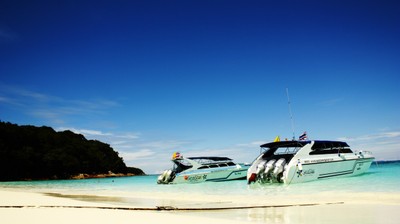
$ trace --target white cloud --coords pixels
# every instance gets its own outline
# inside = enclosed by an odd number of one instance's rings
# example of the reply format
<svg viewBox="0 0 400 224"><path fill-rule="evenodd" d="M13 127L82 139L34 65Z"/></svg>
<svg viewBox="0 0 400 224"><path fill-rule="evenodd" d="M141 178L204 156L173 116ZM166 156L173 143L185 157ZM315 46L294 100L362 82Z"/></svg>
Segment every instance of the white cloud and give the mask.
<svg viewBox="0 0 400 224"><path fill-rule="evenodd" d="M400 131L385 131L381 132L372 134L353 137L345 137L339 138L339 140L348 142L353 149L358 150L364 150L371 151L374 155L377 160L396 160L400 159Z"/></svg>
<svg viewBox="0 0 400 224"><path fill-rule="evenodd" d="M33 91L23 88L17 86L7 85L0 83L0 106L5 106L13 108L23 114L31 116L31 117L43 119L42 123L48 123L52 125L59 125L65 123L66 120L72 119L77 116L89 118L94 115L101 115L107 113L112 108L119 106L119 103L115 101L104 99L90 99L82 100L66 99Z"/></svg>
<svg viewBox="0 0 400 224"><path fill-rule="evenodd" d="M19 36L14 32L3 29L0 29L0 42L6 41L6 42L10 41L14 41L19 39Z"/></svg>
<svg viewBox="0 0 400 224"><path fill-rule="evenodd" d="M124 134L116 136L120 138L131 139L137 139L139 138L139 134L135 133L126 133Z"/></svg>
<svg viewBox="0 0 400 224"><path fill-rule="evenodd" d="M104 133L100 131L92 130L84 129L80 129L82 130L78 130L83 134L89 135L102 136L109 136L112 134L108 133Z"/></svg>
<svg viewBox="0 0 400 224"><path fill-rule="evenodd" d="M237 144L238 147L257 147L267 142L263 141L252 141L254 142L246 143Z"/></svg>
<svg viewBox="0 0 400 224"><path fill-rule="evenodd" d="M60 127L55 130L60 131L62 131L69 130L77 134L81 134L85 136L85 137L92 138L94 136L110 136L114 135L110 133L105 133L101 131L95 130L84 129L68 128L64 127Z"/></svg>
<svg viewBox="0 0 400 224"><path fill-rule="evenodd" d="M0 96L0 103L7 104L15 105L16 106L20 106L20 104L16 102L12 99L8 97L2 96Z"/></svg>
<svg viewBox="0 0 400 224"><path fill-rule="evenodd" d="M175 149L179 149L186 145L191 143L186 141L168 140L164 140L166 141L156 141L140 142L142 143L138 144L138 147L149 148L166 149L172 150Z"/></svg>
<svg viewBox="0 0 400 224"><path fill-rule="evenodd" d="M360 136L354 137L343 137L339 138L339 140L346 141L371 141L381 139L393 138L397 138L400 137L400 132L394 131L390 132L384 132L367 135Z"/></svg>
<svg viewBox="0 0 400 224"><path fill-rule="evenodd" d="M321 105L328 107L334 106L335 105L341 102L343 100L340 98L333 98L335 99L331 99L321 102Z"/></svg>
<svg viewBox="0 0 400 224"><path fill-rule="evenodd" d="M129 161L141 159L151 157L157 153L149 149L143 149L135 152L120 152L120 154L124 159L125 160Z"/></svg>

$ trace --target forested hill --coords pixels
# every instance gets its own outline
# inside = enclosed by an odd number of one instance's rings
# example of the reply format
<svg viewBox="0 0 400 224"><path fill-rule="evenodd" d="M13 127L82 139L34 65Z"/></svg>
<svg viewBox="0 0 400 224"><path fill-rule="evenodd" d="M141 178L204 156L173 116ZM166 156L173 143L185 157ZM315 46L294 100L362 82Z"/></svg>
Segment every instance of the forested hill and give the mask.
<svg viewBox="0 0 400 224"><path fill-rule="evenodd" d="M110 174L114 173L123 174L133 173L135 175L143 175L143 171L137 168L127 167L122 158L109 145L96 140L88 140L82 135L67 131L57 132L49 127L37 127L28 125L20 126L13 124L0 121L0 181L35 179L68 179L79 174L89 176L100 174Z"/></svg>

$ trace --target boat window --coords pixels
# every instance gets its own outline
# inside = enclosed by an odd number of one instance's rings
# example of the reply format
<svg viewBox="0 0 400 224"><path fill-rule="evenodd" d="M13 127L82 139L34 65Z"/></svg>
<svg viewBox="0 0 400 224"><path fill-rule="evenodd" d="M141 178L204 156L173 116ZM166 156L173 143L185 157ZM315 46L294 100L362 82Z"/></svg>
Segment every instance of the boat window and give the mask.
<svg viewBox="0 0 400 224"><path fill-rule="evenodd" d="M209 165L210 168L215 168L219 166L215 164L214 164Z"/></svg>
<svg viewBox="0 0 400 224"><path fill-rule="evenodd" d="M326 154L350 153L352 153L352 151L346 143L342 142L326 142L322 143L316 142L312 147L313 152L312 150L309 154L311 155Z"/></svg>
<svg viewBox="0 0 400 224"><path fill-rule="evenodd" d="M202 166L197 169L208 169L210 167L206 166Z"/></svg>
<svg viewBox="0 0 400 224"><path fill-rule="evenodd" d="M311 155L326 154L330 154L347 153L352 153L352 150L349 148L327 148L325 149L321 150L317 150L311 151L309 154Z"/></svg>
<svg viewBox="0 0 400 224"><path fill-rule="evenodd" d="M275 155L290 154L294 154L301 148L299 147L280 147L282 148L278 148L274 153Z"/></svg>
<svg viewBox="0 0 400 224"><path fill-rule="evenodd" d="M222 163L224 164L219 164L220 167L225 167L229 165Z"/></svg>
<svg viewBox="0 0 400 224"><path fill-rule="evenodd" d="M228 162L227 165L230 166L235 166L236 164L232 162Z"/></svg>

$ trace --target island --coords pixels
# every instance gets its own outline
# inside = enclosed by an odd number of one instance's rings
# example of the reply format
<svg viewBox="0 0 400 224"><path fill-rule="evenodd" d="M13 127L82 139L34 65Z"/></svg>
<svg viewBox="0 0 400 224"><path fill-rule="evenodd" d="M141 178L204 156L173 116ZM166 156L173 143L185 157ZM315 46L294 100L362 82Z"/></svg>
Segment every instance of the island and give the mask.
<svg viewBox="0 0 400 224"><path fill-rule="evenodd" d="M72 179L95 178L140 175L146 175L141 169L133 167L127 167L123 160L115 150L108 144L95 140L87 140L83 135L75 133L69 130L57 132L53 128L45 126L39 127L28 125L19 125L6 122L0 121L0 181L36 180L55 179Z"/></svg>

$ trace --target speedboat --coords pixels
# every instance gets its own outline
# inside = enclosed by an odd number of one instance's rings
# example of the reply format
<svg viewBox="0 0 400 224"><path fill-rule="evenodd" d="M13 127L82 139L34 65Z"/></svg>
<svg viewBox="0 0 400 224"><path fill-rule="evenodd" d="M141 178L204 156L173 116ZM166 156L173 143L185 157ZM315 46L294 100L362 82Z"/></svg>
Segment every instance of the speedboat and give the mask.
<svg viewBox="0 0 400 224"><path fill-rule="evenodd" d="M213 181L215 182L220 181L237 180L241 179L245 180L247 175L247 171L251 164L238 163L234 163L233 160L227 157L184 157L179 153L177 152L172 155L173 168L165 171L158 177L157 182L159 184L182 183L195 183Z"/></svg>
<svg viewBox="0 0 400 224"><path fill-rule="evenodd" d="M248 170L247 177L248 185L255 182L266 183L283 183L287 184L305 182L328 178L344 176L350 176L362 174L368 170L374 158L371 152L367 151L363 151L353 152L346 142L336 141L311 140L301 141L292 140L294 141L279 141L268 143L261 145L261 154L257 157Z"/></svg>

